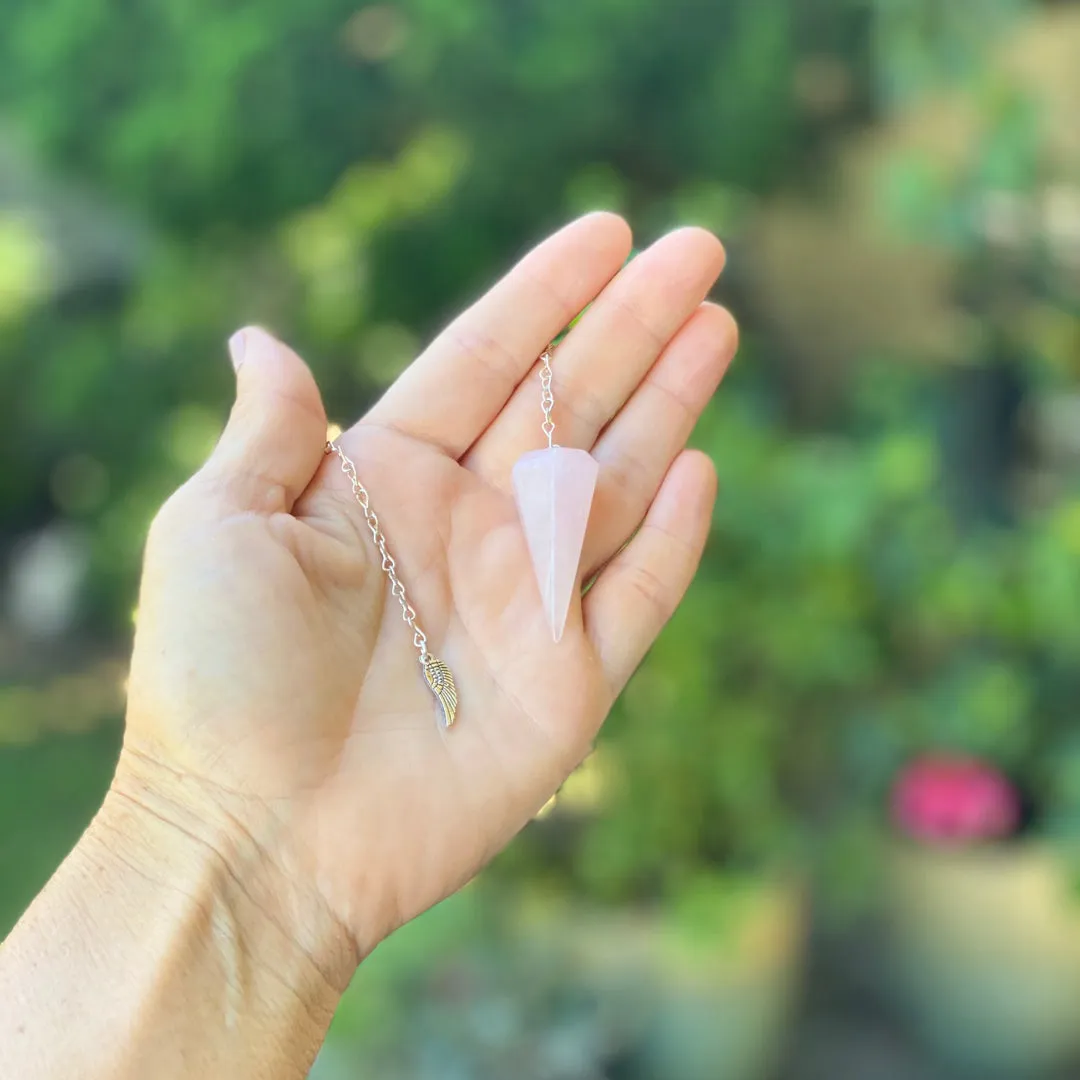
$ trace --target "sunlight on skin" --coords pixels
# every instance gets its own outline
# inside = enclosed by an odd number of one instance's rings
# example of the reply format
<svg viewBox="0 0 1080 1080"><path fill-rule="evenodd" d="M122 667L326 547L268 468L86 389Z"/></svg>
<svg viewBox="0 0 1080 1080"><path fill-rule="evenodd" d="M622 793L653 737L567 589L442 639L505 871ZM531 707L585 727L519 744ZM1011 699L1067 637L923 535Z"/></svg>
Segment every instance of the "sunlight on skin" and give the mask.
<svg viewBox="0 0 1080 1080"><path fill-rule="evenodd" d="M158 513L147 544L121 761L107 801L89 832L0 952L0 999L17 1003L0 1017L0 1073L35 1080L46 1077L304 1076L357 963L394 929L463 885L540 810L587 753L609 709L691 582L709 529L716 484L713 463L684 444L737 348L734 322L705 298L724 264L719 241L698 228L671 232L624 267L632 239L623 220L602 212L579 219L543 243L432 342L365 417L338 435L369 493L432 651L452 667L462 699L456 726L441 731L412 645L339 462L325 457L328 421L311 372L290 349L254 327L232 339L238 396L225 431L205 465ZM562 641L553 644L508 485L512 462L537 443L535 358L589 304L554 356L557 423L562 444L592 450L601 468L581 572L597 578L584 599L574 596Z"/></svg>

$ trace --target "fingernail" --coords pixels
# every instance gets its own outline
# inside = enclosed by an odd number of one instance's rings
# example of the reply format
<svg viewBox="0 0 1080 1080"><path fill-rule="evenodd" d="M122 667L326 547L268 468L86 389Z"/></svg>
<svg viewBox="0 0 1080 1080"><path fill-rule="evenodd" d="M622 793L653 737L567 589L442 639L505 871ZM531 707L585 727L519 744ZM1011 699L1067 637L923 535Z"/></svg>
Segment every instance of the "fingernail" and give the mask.
<svg viewBox="0 0 1080 1080"><path fill-rule="evenodd" d="M228 348L231 360L234 370L238 371L243 361L246 347L246 342L244 330L239 330L230 337L228 343Z"/></svg>

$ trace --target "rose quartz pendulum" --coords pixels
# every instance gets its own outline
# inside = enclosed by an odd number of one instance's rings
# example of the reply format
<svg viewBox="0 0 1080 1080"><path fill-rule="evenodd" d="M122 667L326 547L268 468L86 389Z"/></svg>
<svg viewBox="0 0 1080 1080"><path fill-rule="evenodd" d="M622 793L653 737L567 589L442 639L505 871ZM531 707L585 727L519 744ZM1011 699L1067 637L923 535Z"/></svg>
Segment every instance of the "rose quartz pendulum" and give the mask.
<svg viewBox="0 0 1080 1080"><path fill-rule="evenodd" d="M555 641L561 640L572 596L579 586L578 573L587 524L599 469L597 462L584 450L559 447L553 443L551 347L541 355L541 383L544 420L542 428L548 440L547 448L526 453L514 465L512 475L515 497L546 616Z"/></svg>

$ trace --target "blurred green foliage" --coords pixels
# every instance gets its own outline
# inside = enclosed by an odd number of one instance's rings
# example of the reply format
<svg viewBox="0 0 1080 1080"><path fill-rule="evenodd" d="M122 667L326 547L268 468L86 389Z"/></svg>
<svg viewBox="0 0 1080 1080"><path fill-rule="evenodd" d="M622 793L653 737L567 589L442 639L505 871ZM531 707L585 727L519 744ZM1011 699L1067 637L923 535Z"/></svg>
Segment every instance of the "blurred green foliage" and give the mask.
<svg viewBox="0 0 1080 1080"><path fill-rule="evenodd" d="M313 364L334 420L355 416L445 320L529 242L571 213L602 205L628 214L642 242L679 220L717 228L732 250L725 294L744 324L744 357L696 436L718 463L722 488L709 555L691 595L617 709L593 761L501 866L530 880L550 875L604 899L627 900L677 891L705 866L752 872L807 856L842 893L857 893L874 854L886 784L903 758L928 746L962 748L1002 762L1031 792L1042 822L1065 828L1080 819L1080 742L1072 715L1080 692L1080 490L1049 418L1073 407L1080 357L1077 183L1053 107L1001 60L1002 40L1050 14L1022 0L729 0L583 0L577 3L426 0L359 6L352 0L114 3L104 0L7 0L0 9L0 142L41 179L24 202L0 209L0 551L10 555L23 535L62 520L91 537L91 564L75 636L125 650L144 530L157 504L199 463L216 436L231 392L223 342L235 325L258 320L286 335ZM845 148L867 130L884 135L872 180L876 226L852 200L839 205L857 233L881 226L950 260L942 301L959 327L948 366L874 346L838 374L769 316L777 300L755 255L757 231L787 198L818 208L834 202ZM890 134L912 109L963 99L968 133L940 157ZM836 320L876 326L893 302L888 292L873 299L839 296ZM801 270L808 284L848 257L841 247ZM58 789L63 775L42 765L34 783Z"/></svg>

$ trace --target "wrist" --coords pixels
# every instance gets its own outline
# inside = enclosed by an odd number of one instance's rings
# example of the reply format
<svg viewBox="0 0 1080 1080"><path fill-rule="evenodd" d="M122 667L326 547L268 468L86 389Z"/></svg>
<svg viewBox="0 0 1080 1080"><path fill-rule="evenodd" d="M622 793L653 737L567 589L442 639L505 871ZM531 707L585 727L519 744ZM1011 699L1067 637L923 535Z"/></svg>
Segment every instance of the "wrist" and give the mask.
<svg viewBox="0 0 1080 1080"><path fill-rule="evenodd" d="M323 907L279 868L264 844L274 835L269 826L254 834L221 800L207 799L192 782L164 776L126 751L110 792L87 832L4 944L0 976L0 1073L28 1078L67 1076L123 1080L152 1076L164 1080L203 1076L257 1076L272 1080L299 1080L307 1076L355 963L348 944Z"/></svg>
<svg viewBox="0 0 1080 1080"><path fill-rule="evenodd" d="M248 962L277 968L289 964L315 998L336 1001L352 977L360 958L350 933L332 913L314 887L295 871L301 860L291 857L283 825L265 806L171 770L152 759L125 746L107 797L85 838L85 846L105 863L120 861L163 886L195 887L193 894L206 906L228 913L238 947L244 950Z"/></svg>

